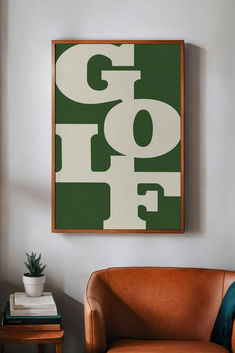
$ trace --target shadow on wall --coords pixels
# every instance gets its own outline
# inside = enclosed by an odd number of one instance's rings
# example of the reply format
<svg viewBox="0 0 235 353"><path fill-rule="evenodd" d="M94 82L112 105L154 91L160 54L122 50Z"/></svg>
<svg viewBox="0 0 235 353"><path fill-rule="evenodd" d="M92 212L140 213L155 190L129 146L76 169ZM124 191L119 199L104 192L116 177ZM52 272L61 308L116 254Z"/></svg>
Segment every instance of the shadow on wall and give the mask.
<svg viewBox="0 0 235 353"><path fill-rule="evenodd" d="M204 156L205 152L204 134L202 128L202 115L203 85L203 81L205 65L205 49L190 43L185 43L185 140L185 226L185 234L177 234L177 237L184 237L190 234L190 238L203 236L203 221L205 217L205 193L203 189L205 182L204 180L205 170ZM172 238L173 234L154 234L146 233L143 238L164 237ZM119 233L118 237L133 237L130 233ZM136 233L135 237L143 237L144 234ZM93 237L94 233L86 234L86 237ZM116 237L117 235L109 233L109 237ZM66 236L75 237L70 233L66 233Z"/></svg>
<svg viewBox="0 0 235 353"><path fill-rule="evenodd" d="M61 312L62 318L62 322L65 332L63 348L63 352L85 353L84 322L84 317L83 313L84 309L84 305L67 295L57 288L49 286L46 290L52 291L56 302ZM22 291L22 287L17 286L13 283L10 283L5 281L1 281L0 284L1 291L0 302L0 307L2 312L9 297L9 293L12 293L16 291ZM9 344L4 347L4 353L12 353L19 352L30 353L37 352L37 345L23 345ZM54 345L45 345L45 353L51 353L55 351Z"/></svg>
<svg viewBox="0 0 235 353"><path fill-rule="evenodd" d="M61 313L63 321L63 326L65 330L64 343L64 352L68 352L85 353L85 345L84 322L84 305L61 291L55 288L50 288L54 294L55 299L57 304L60 309L61 307Z"/></svg>
<svg viewBox="0 0 235 353"><path fill-rule="evenodd" d="M201 111L202 89L202 81L204 66L204 60L205 50L199 47L186 42L185 47L185 231L191 233L197 233L197 237L202 232L203 220L205 216L205 210L204 206L205 200L205 192L203 195L203 180L204 172L201 167L204 166L203 159L204 144L203 133L201 127Z"/></svg>
<svg viewBox="0 0 235 353"><path fill-rule="evenodd" d="M204 157L205 151L204 134L202 128L202 104L204 88L203 81L205 66L205 49L190 43L185 43L185 141L185 227L185 234L177 234L177 237L184 237L190 235L191 239L194 235L196 237L203 236L203 222L205 218L205 193L203 188L205 183L205 168ZM171 239L174 234L155 234L145 233L144 238L162 237ZM129 233L119 233L118 237L125 237L129 236L133 238ZM66 237L75 237L70 233L66 233ZM86 234L86 237L93 237L94 233ZM137 233L135 237L143 237L143 234ZM109 237L116 237L117 235L109 233Z"/></svg>

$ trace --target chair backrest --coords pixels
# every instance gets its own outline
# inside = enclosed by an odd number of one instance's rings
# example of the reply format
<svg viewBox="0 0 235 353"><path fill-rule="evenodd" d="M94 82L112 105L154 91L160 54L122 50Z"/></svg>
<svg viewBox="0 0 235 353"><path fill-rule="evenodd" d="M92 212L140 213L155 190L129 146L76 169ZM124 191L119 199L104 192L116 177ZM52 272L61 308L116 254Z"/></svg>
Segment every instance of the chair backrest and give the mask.
<svg viewBox="0 0 235 353"><path fill-rule="evenodd" d="M235 272L219 270L202 269L180 268L136 267L132 268L112 268L92 273L87 289L88 295L97 299L103 307L108 339L127 338L193 340L208 340L212 329L223 297L228 287L235 279Z"/></svg>

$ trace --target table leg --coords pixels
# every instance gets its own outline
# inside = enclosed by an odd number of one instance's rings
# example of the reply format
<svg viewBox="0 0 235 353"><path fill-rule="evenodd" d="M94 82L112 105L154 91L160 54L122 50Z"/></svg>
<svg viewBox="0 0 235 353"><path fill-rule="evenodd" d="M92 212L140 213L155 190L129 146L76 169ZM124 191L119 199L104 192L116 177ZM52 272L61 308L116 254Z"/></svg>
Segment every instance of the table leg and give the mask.
<svg viewBox="0 0 235 353"><path fill-rule="evenodd" d="M56 353L62 353L63 352L62 343L56 343Z"/></svg>
<svg viewBox="0 0 235 353"><path fill-rule="evenodd" d="M38 353L44 353L44 345L42 344L38 344Z"/></svg>
<svg viewBox="0 0 235 353"><path fill-rule="evenodd" d="M3 345L4 344L0 343L0 353L3 353Z"/></svg>

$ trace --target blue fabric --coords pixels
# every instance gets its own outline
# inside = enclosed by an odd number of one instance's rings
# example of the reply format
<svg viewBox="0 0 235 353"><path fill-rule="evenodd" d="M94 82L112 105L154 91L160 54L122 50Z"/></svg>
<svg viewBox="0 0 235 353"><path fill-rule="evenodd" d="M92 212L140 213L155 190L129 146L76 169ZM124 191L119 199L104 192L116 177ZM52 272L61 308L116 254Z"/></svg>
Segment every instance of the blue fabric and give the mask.
<svg viewBox="0 0 235 353"><path fill-rule="evenodd" d="M221 345L225 348L232 353L231 344L231 340L233 324L233 321L235 313L235 282L233 282L227 291L222 301L216 320L211 334L210 341Z"/></svg>

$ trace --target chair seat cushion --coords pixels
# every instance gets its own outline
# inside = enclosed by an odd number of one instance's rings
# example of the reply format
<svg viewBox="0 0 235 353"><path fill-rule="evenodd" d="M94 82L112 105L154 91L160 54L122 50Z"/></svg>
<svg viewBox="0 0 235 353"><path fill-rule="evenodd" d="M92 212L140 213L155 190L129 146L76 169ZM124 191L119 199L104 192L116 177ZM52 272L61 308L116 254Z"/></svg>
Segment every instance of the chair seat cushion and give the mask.
<svg viewBox="0 0 235 353"><path fill-rule="evenodd" d="M121 339L111 342L108 348L108 353L228 353L228 350L221 346L214 343L201 341L188 341L150 340L146 340Z"/></svg>

